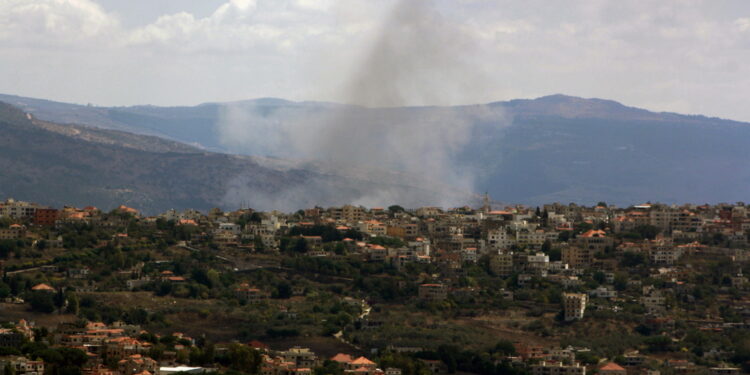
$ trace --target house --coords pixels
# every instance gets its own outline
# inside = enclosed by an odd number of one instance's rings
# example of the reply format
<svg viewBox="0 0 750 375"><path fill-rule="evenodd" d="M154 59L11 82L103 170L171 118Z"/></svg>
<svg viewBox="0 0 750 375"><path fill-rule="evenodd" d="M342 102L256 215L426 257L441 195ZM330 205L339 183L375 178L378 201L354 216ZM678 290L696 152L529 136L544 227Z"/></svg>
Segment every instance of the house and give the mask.
<svg viewBox="0 0 750 375"><path fill-rule="evenodd" d="M32 291L37 292L37 291L44 292L54 293L55 291L56 290L52 287L46 284L42 283L40 283L31 288Z"/></svg>
<svg viewBox="0 0 750 375"><path fill-rule="evenodd" d="M150 357L145 357L139 354L134 354L118 362L118 370L121 375L134 375L141 374L145 371L151 374L155 374L159 369L158 363Z"/></svg>
<svg viewBox="0 0 750 375"><path fill-rule="evenodd" d="M729 367L713 367L709 369L709 375L739 375L741 372L739 368Z"/></svg>
<svg viewBox="0 0 750 375"><path fill-rule="evenodd" d="M664 312L666 308L666 299L661 291L657 290L652 286L648 286L643 288L643 295L641 298L641 302L646 310L647 314L652 315L656 315Z"/></svg>
<svg viewBox="0 0 750 375"><path fill-rule="evenodd" d="M341 353L339 353L329 359L340 364L342 368L346 368L346 366L354 360L352 356L347 354Z"/></svg>
<svg viewBox="0 0 750 375"><path fill-rule="evenodd" d="M16 224L12 224L7 228L0 229L0 240L15 240L20 239L24 237L26 233L26 228L24 225Z"/></svg>
<svg viewBox="0 0 750 375"><path fill-rule="evenodd" d="M235 296L240 300L252 304L256 303L260 303L266 299L266 295L258 288L251 287L246 282L235 288Z"/></svg>
<svg viewBox="0 0 750 375"><path fill-rule="evenodd" d="M4 368L9 365L14 370L16 375L44 375L45 364L42 360L37 361L31 360L25 357L19 356L0 357L0 366Z"/></svg>
<svg viewBox="0 0 750 375"><path fill-rule="evenodd" d="M380 372L377 368L375 363L365 357L362 356L355 359L348 363L345 369L345 373L349 373L359 375L373 375Z"/></svg>
<svg viewBox="0 0 750 375"><path fill-rule="evenodd" d="M617 296L617 291L609 287L601 286L599 286L599 287L588 292L591 297L598 298L602 298L607 299L616 298Z"/></svg>
<svg viewBox="0 0 750 375"><path fill-rule="evenodd" d="M15 329L1 328L0 331L0 347L5 347L20 348L26 341L27 337L25 337L23 333Z"/></svg>
<svg viewBox="0 0 750 375"><path fill-rule="evenodd" d="M312 368L316 366L318 359L314 352L307 348L297 347L293 347L286 351L280 353L280 355L284 361L294 363L297 368Z"/></svg>
<svg viewBox="0 0 750 375"><path fill-rule="evenodd" d="M419 286L418 295L420 299L430 301L441 301L447 298L447 287L442 284L432 283L434 284L422 284Z"/></svg>
<svg viewBox="0 0 750 375"><path fill-rule="evenodd" d="M614 362L610 362L606 364L599 368L598 374L603 375L627 375L627 373L625 369L616 363Z"/></svg>
<svg viewBox="0 0 750 375"><path fill-rule="evenodd" d="M544 350L542 346L538 345L529 344L521 342L517 342L513 344L515 349L518 356L525 360L534 359L538 359L545 357Z"/></svg>
<svg viewBox="0 0 750 375"><path fill-rule="evenodd" d="M567 365L562 362L542 361L540 363L531 366L531 375L586 375L586 368L578 363Z"/></svg>
<svg viewBox="0 0 750 375"><path fill-rule="evenodd" d="M448 372L447 366L440 360L435 360L419 359L430 371L432 375L444 374Z"/></svg>

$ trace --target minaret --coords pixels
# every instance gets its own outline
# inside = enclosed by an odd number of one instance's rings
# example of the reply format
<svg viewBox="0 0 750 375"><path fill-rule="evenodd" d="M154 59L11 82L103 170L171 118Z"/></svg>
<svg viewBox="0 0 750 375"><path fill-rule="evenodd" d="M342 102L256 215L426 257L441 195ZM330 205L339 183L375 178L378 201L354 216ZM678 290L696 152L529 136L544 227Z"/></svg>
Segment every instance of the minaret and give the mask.
<svg viewBox="0 0 750 375"><path fill-rule="evenodd" d="M491 211L490 198L488 193L486 192L483 198L483 201L482 212L486 214L490 212Z"/></svg>

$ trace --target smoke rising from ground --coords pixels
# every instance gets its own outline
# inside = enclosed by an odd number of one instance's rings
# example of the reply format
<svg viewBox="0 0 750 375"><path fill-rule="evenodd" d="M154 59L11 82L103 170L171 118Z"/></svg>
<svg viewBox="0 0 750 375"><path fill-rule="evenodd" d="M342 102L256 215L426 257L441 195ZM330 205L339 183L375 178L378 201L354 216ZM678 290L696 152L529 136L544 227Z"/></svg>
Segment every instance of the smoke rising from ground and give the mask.
<svg viewBox="0 0 750 375"><path fill-rule="evenodd" d="M470 90L483 90L482 76L471 63L473 47L470 39L444 19L430 0L402 0L397 3L379 31L371 49L366 53L344 91L350 105L320 105L310 104L280 105L258 102L229 104L224 108L219 126L221 139L227 145L241 151L290 159L320 162L330 174L352 176L356 182L331 182L335 177L310 177L303 186L290 186L287 190L265 193L243 190L242 176L230 187L225 200L231 205L241 196L260 209L270 201L278 206L270 208L295 209L314 204L324 205L350 203L369 206L395 204L408 206L427 205L455 206L468 203L475 184L477 170L460 162L458 157L474 139L482 134L482 127L495 127L506 122L499 108L486 106L440 107L405 107L417 105L449 105L456 102Z"/></svg>

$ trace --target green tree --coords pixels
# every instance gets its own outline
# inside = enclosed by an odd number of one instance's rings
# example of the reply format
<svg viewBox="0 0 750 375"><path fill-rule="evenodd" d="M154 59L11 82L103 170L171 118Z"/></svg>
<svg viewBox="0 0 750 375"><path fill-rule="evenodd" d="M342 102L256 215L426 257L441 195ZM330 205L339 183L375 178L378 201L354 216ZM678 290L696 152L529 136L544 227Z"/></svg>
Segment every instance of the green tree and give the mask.
<svg viewBox="0 0 750 375"><path fill-rule="evenodd" d="M229 348L229 354L230 368L247 373L253 374L257 373L261 360L260 354L254 349L245 345L234 343Z"/></svg>
<svg viewBox="0 0 750 375"><path fill-rule="evenodd" d="M16 371L14 367L12 366L11 366L10 362L6 362L6 365L5 365L3 374L6 375L16 375Z"/></svg>
<svg viewBox="0 0 750 375"><path fill-rule="evenodd" d="M71 314L78 315L79 311L79 300L76 294L72 292L70 292L67 296L67 300L68 306L67 304L66 312L70 313Z"/></svg>
<svg viewBox="0 0 750 375"><path fill-rule="evenodd" d="M35 291L34 293L33 291L29 300L32 310L34 311L46 313L52 313L55 309L54 294L49 292L43 291Z"/></svg>

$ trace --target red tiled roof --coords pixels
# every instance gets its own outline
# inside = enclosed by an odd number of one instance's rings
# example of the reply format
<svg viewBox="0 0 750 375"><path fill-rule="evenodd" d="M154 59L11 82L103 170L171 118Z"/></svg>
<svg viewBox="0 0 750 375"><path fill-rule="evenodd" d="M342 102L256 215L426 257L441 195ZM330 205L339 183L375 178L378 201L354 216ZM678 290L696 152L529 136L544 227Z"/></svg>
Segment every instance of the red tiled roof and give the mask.
<svg viewBox="0 0 750 375"><path fill-rule="evenodd" d="M33 292L34 291L53 291L56 289L46 284L42 283L32 287Z"/></svg>
<svg viewBox="0 0 750 375"><path fill-rule="evenodd" d="M625 369L614 362L610 362L600 368L600 371L625 371Z"/></svg>

